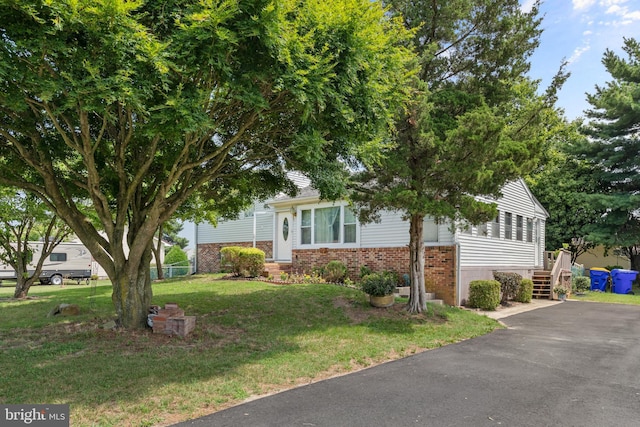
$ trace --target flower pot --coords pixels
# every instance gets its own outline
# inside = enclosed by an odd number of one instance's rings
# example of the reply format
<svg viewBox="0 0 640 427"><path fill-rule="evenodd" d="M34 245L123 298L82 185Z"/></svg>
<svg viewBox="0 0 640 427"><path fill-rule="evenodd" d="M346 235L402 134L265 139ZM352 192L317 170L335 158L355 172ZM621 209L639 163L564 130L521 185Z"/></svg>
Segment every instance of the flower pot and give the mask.
<svg viewBox="0 0 640 427"><path fill-rule="evenodd" d="M388 295L382 296L376 296L370 295L370 304L375 307L378 307L383 308L392 306L394 303L395 296L392 294Z"/></svg>
<svg viewBox="0 0 640 427"><path fill-rule="evenodd" d="M567 296L565 295L567 294L560 294L559 293L558 298L561 301L565 301Z"/></svg>

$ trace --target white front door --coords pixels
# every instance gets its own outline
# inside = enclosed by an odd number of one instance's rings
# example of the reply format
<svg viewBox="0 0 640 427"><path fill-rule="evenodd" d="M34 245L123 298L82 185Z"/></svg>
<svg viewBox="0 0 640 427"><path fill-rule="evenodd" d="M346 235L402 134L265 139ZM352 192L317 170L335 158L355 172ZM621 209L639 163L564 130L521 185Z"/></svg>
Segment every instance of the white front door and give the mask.
<svg viewBox="0 0 640 427"><path fill-rule="evenodd" d="M293 217L291 213L287 212L281 212L277 214L276 227L276 261L291 261L292 259L293 222Z"/></svg>

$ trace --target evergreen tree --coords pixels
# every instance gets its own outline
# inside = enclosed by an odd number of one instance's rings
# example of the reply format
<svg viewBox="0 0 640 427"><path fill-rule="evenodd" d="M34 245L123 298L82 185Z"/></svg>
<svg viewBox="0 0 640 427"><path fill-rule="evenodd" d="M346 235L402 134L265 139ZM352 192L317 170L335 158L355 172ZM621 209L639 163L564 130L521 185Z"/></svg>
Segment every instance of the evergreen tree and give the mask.
<svg viewBox="0 0 640 427"><path fill-rule="evenodd" d="M536 161L559 118L552 107L556 90L566 76L559 73L546 95L539 97L537 83L526 77L529 67L528 58L539 44L540 22L537 3L529 13L522 12L518 0L473 0L421 1L392 0L387 3L393 12L402 16L407 27L414 31L413 45L418 54L419 70L414 83L412 97L396 125L396 137L380 160L358 176L359 186L352 196L363 221L375 220L382 209L401 211L410 222L410 266L411 288L408 310L418 313L426 309L424 263L423 220L428 215L440 222L449 221L454 227L486 221L496 216L495 205L477 201L477 195L498 197L504 184L523 175L536 165Z"/></svg>
<svg viewBox="0 0 640 427"><path fill-rule="evenodd" d="M640 44L634 39L625 39L623 49L626 54L626 59L609 50L605 51L602 62L613 79L603 86L596 86L595 93L587 95L592 108L585 112L588 121L582 129L587 139L574 147L577 157L591 163L598 172L598 178L603 184L602 190L591 194L590 203L605 212L597 223L591 227L590 239L610 247L622 247L624 254L630 258L632 269L640 270L640 94Z"/></svg>

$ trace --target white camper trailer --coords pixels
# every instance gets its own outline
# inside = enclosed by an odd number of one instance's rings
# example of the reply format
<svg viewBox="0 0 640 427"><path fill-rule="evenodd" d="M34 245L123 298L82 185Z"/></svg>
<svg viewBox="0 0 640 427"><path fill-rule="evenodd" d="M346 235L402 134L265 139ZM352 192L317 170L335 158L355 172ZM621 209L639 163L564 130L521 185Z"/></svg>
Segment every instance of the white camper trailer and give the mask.
<svg viewBox="0 0 640 427"><path fill-rule="evenodd" d="M92 274L92 256L84 245L80 243L69 243L65 242L59 244L45 260L39 278L40 284L45 285L49 284L58 285L62 284L64 279L70 279L75 280L79 283L84 280L88 283ZM29 272L35 271L35 263L39 259L42 248L42 242L30 242L30 246L33 250L32 262L28 267ZM16 275L15 270L9 265L4 264L0 264L0 280L16 280Z"/></svg>

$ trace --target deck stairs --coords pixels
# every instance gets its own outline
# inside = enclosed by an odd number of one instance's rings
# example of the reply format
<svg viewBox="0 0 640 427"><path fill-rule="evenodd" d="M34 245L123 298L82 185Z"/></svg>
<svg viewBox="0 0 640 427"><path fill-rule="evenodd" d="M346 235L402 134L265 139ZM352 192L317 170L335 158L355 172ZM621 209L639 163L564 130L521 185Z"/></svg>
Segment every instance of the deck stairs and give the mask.
<svg viewBox="0 0 640 427"><path fill-rule="evenodd" d="M534 272L532 277L533 285L533 292L532 297L538 299L548 299L552 298L552 284L551 286L552 278L551 271L545 270L539 270Z"/></svg>

